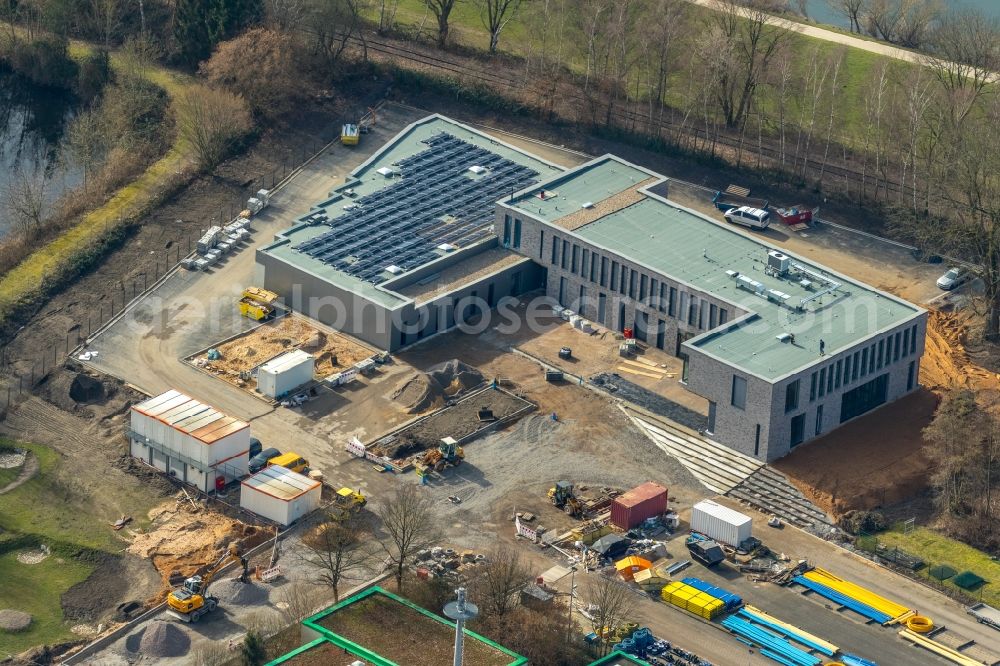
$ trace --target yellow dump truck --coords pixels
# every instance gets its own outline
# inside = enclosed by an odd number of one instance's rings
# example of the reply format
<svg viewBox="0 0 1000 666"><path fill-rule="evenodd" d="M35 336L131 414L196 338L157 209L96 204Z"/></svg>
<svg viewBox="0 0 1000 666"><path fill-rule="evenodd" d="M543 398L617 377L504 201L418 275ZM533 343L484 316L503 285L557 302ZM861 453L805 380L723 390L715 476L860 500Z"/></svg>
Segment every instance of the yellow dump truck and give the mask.
<svg viewBox="0 0 1000 666"><path fill-rule="evenodd" d="M278 300L278 296L276 293L257 287L250 286L245 289L239 302L239 307L241 315L248 318L259 321L264 320L274 315L275 311L274 303Z"/></svg>

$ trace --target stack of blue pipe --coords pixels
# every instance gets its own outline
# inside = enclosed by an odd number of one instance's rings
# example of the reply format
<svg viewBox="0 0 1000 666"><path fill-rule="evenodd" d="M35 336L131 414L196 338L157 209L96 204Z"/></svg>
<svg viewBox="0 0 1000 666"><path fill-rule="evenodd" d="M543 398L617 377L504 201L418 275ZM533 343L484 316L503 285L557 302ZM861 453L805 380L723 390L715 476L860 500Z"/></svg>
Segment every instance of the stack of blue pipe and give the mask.
<svg viewBox="0 0 1000 666"><path fill-rule="evenodd" d="M824 597L856 612L861 615L877 622L880 624L884 624L893 618L888 615L826 586L811 580L802 576L796 576L793 581L817 593Z"/></svg>
<svg viewBox="0 0 1000 666"><path fill-rule="evenodd" d="M841 662L847 666L879 666L874 662L856 656L844 653L840 659Z"/></svg>
<svg viewBox="0 0 1000 666"><path fill-rule="evenodd" d="M726 610L731 610L742 605L742 599L737 595L715 586L696 578L691 577L684 578L681 582L724 602Z"/></svg>
<svg viewBox="0 0 1000 666"><path fill-rule="evenodd" d="M761 647L761 654L785 666L818 666L823 660L793 645L783 638L762 627L758 626L736 614L722 620L722 625L739 636Z"/></svg>
<svg viewBox="0 0 1000 666"><path fill-rule="evenodd" d="M737 614L739 617L752 623L762 625L769 630L779 634L826 656L832 656L836 653L828 647L810 640L786 627L781 626L768 621L761 617L753 615L744 610L740 610ZM863 666L859 664L855 666Z"/></svg>

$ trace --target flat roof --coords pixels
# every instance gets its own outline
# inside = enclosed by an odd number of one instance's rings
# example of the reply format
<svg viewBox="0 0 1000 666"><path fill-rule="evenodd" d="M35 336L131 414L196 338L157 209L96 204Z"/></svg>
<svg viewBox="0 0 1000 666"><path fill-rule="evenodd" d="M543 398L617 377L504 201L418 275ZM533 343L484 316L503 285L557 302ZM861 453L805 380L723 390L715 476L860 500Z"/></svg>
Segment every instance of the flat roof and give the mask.
<svg viewBox="0 0 1000 666"><path fill-rule="evenodd" d="M208 445L234 433L249 427L248 423L229 416L211 407L175 390L171 390L132 406L133 411L155 419Z"/></svg>
<svg viewBox="0 0 1000 666"><path fill-rule="evenodd" d="M570 234L733 305L727 324L694 337L684 343L742 370L772 381L820 361L819 342L823 339L827 357L921 314L923 309L733 228L729 223L718 222L651 192L656 186L640 188L644 196L639 201L626 205L572 230L556 229L556 233ZM560 218L576 213L585 202L611 198L654 176L665 181L655 173L607 155L539 185L517 193L512 205L530 216L558 227ZM783 276L766 271L769 250L776 250L790 258L792 269ZM792 342L782 342L776 338L785 332L795 336ZM751 313L740 320L734 319L738 310ZM545 201L538 197L540 189L548 192Z"/></svg>
<svg viewBox="0 0 1000 666"><path fill-rule="evenodd" d="M282 354L261 365L260 369L266 372L279 373L307 362L314 362L316 357L300 349L295 349Z"/></svg>
<svg viewBox="0 0 1000 666"><path fill-rule="evenodd" d="M320 487L320 482L281 466L277 465L271 465L243 481L242 484L252 489L282 500L289 501Z"/></svg>
<svg viewBox="0 0 1000 666"><path fill-rule="evenodd" d="M407 178L385 177L385 170L398 171L397 164L428 150L427 140L444 133L537 173L537 181L563 171L562 167L546 161L472 128L439 115L431 115L408 126L347 176L344 183L333 190L329 198L316 204L309 214L302 216L287 230L278 235L275 242L257 251L292 265L336 286L391 309L407 303L411 298L347 273L296 248L330 231L333 225L310 222L318 218L335 222L355 209L359 200L397 185ZM429 205L426 201L393 213L406 215L419 213ZM462 220L463 211L446 211L441 224L448 225L454 219ZM493 212L495 199L485 198L474 206ZM447 250L436 250L422 265L447 254ZM400 241L406 241L417 234L400 233ZM472 181L481 175L470 171L464 174ZM433 203L449 205L449 198L443 197ZM481 228L486 229L494 222L491 215ZM373 233L380 226L377 220L372 226ZM462 247L462 242L453 242L455 246ZM420 266L410 266L406 270L413 270ZM428 178L427 185L433 185L432 180Z"/></svg>
<svg viewBox="0 0 1000 666"><path fill-rule="evenodd" d="M428 277L398 288L396 292L412 299L418 304L425 303L440 295L451 292L458 288L515 264L532 261L522 255L511 252L501 247L493 247L463 259Z"/></svg>

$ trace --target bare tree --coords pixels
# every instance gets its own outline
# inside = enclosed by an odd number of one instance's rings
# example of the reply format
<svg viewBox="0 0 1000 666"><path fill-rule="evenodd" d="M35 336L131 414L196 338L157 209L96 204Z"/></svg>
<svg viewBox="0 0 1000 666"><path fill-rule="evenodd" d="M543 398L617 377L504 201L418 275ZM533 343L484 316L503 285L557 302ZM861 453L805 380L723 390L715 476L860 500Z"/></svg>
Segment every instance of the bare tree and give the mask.
<svg viewBox="0 0 1000 666"><path fill-rule="evenodd" d="M446 46L449 35L450 26L449 21L451 12L460 0L424 0L425 6L431 11L435 18L438 26L437 45L440 49Z"/></svg>
<svg viewBox="0 0 1000 666"><path fill-rule="evenodd" d="M277 596L280 603L279 607L286 624L295 624L311 614L323 603L327 600L327 592L324 588L303 582L292 582L279 588Z"/></svg>
<svg viewBox="0 0 1000 666"><path fill-rule="evenodd" d="M30 172L19 168L9 174L4 204L16 231L24 236L28 236L38 228L47 216L49 212L49 203L46 193L48 182L44 170L38 169Z"/></svg>
<svg viewBox="0 0 1000 666"><path fill-rule="evenodd" d="M912 48L918 48L922 46L932 25L940 14L942 4L937 0L867 0L863 9L863 19L866 30L872 36L896 44Z"/></svg>
<svg viewBox="0 0 1000 666"><path fill-rule="evenodd" d="M179 136L201 169L207 169L217 164L252 127L250 112L244 98L229 92L197 84L189 87L175 98L174 106Z"/></svg>
<svg viewBox="0 0 1000 666"><path fill-rule="evenodd" d="M86 17L91 27L100 38L105 48L110 48L115 37L121 28L124 11L121 0L89 0Z"/></svg>
<svg viewBox="0 0 1000 666"><path fill-rule="evenodd" d="M972 10L952 11L943 16L937 28L933 31L929 44L933 57L924 58L924 64L931 69L946 92L950 107L951 122L959 126L987 90L987 85L1000 67L1000 21Z"/></svg>
<svg viewBox="0 0 1000 666"><path fill-rule="evenodd" d="M437 526L433 511L433 500L413 485L402 485L395 489L375 511L381 523L382 538L378 540L394 572L398 590L403 588L403 576L407 562L419 551L433 545L438 538Z"/></svg>
<svg viewBox="0 0 1000 666"><path fill-rule="evenodd" d="M829 6L835 11L845 16L849 20L850 31L860 33L862 32L860 20L865 3L865 0L828 0Z"/></svg>
<svg viewBox="0 0 1000 666"><path fill-rule="evenodd" d="M787 29L771 25L770 3L757 0L742 4L736 0L720 0L717 10L708 13L709 28L703 39L700 52L701 58L709 69L714 93L727 127L743 129L754 101L758 86L788 34Z"/></svg>
<svg viewBox="0 0 1000 666"><path fill-rule="evenodd" d="M598 635L602 636L601 647L601 654L606 653L611 641L611 636L627 619L632 613L634 601L632 593L625 585L620 582L604 576L598 576L588 585L587 592L589 602L598 608L592 612L591 626Z"/></svg>
<svg viewBox="0 0 1000 666"><path fill-rule="evenodd" d="M247 100L256 114L265 117L276 117L294 104L301 87L296 75L296 65L293 58L293 37L288 34L264 28L253 28L233 39L220 43L210 58L201 65L199 72L214 86L225 88Z"/></svg>
<svg viewBox="0 0 1000 666"><path fill-rule="evenodd" d="M307 12L307 0L267 0L266 7L266 13L271 25L277 30L287 33L297 32L301 28Z"/></svg>
<svg viewBox="0 0 1000 666"><path fill-rule="evenodd" d="M338 522L333 515L320 513L318 522L301 540L300 558L314 569L317 581L332 589L335 601L339 601L339 591L341 583L361 580L368 574L372 556L371 544L363 539L362 526L357 516L350 516Z"/></svg>
<svg viewBox="0 0 1000 666"><path fill-rule="evenodd" d="M490 35L489 52L494 55L497 51L500 33L517 13L523 0L474 0L479 9L482 22Z"/></svg>
<svg viewBox="0 0 1000 666"><path fill-rule="evenodd" d="M395 16L398 9L399 0L379 0L379 20L377 30L379 34L384 34L392 29L395 23Z"/></svg>
<svg viewBox="0 0 1000 666"><path fill-rule="evenodd" d="M477 575L470 585L472 593L480 607L489 614L501 619L520 605L519 593L531 580L531 573L522 561L518 550L506 544L502 544L487 555L486 564L477 571Z"/></svg>
<svg viewBox="0 0 1000 666"><path fill-rule="evenodd" d="M337 65L352 38L359 37L366 49L364 33L361 29L362 17L368 9L368 0L311 0L305 18L306 29L315 37L315 46L329 68Z"/></svg>

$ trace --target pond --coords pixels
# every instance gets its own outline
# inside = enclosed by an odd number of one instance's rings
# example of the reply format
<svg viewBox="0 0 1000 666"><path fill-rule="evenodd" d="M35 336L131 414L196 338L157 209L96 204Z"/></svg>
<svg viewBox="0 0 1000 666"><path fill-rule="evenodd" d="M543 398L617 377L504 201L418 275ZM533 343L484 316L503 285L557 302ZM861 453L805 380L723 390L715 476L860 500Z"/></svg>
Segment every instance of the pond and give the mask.
<svg viewBox="0 0 1000 666"><path fill-rule="evenodd" d="M82 182L82 172L74 166L61 159L61 141L76 111L74 97L64 91L40 87L9 71L0 67L0 238L9 234L12 225L10 212L7 206L10 183L22 177L27 177L33 182L38 178L45 177L44 196L49 203Z"/></svg>
<svg viewBox="0 0 1000 666"><path fill-rule="evenodd" d="M842 28L848 28L849 24L845 16L831 7L829 0L807 0L807 10L809 17L819 23L832 25ZM996 0L943 0L943 6L947 9L955 8L960 9L975 9L988 16L1000 17L1000 3Z"/></svg>

